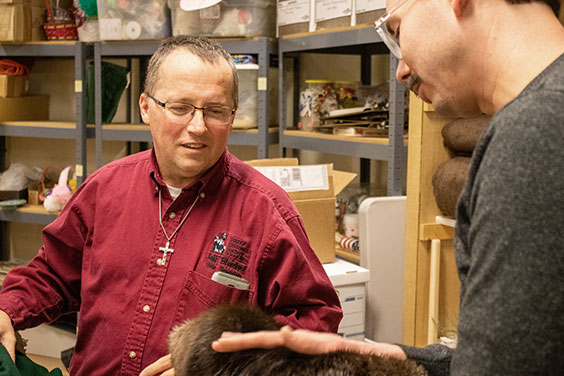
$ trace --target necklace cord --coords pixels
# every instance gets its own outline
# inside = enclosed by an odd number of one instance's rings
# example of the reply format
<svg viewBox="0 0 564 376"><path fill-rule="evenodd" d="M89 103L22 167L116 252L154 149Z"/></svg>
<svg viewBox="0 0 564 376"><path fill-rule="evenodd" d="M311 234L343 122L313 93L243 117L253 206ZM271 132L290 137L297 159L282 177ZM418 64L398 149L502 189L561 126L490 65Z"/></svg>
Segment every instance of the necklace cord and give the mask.
<svg viewBox="0 0 564 376"><path fill-rule="evenodd" d="M187 218L191 212L197 202L199 198L198 194L190 207L187 212L181 220L179 224L174 231L169 237L164 227L162 219L162 203L161 188L159 188L159 222L165 236L168 242L172 241L171 240L184 223Z"/></svg>

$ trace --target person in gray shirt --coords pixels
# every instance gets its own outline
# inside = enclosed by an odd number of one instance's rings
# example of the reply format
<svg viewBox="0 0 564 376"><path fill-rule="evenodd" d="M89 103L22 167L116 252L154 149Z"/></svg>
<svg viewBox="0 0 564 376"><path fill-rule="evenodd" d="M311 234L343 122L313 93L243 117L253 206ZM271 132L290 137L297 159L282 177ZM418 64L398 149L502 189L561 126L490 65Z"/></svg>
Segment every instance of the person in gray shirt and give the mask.
<svg viewBox="0 0 564 376"><path fill-rule="evenodd" d="M398 59L397 78L443 115L453 117L473 117L483 113L494 117L474 152L469 178L458 202L455 241L456 262L461 283L457 347L453 350L441 345L432 345L422 348L380 343L375 344L351 341L334 335L289 330L232 335L227 334L213 344L215 351L231 351L254 347L286 346L305 353L320 353L338 350L354 351L415 360L424 366L430 375L564 375L564 28L558 19L560 0L387 0L388 13L376 22L377 31Z"/></svg>

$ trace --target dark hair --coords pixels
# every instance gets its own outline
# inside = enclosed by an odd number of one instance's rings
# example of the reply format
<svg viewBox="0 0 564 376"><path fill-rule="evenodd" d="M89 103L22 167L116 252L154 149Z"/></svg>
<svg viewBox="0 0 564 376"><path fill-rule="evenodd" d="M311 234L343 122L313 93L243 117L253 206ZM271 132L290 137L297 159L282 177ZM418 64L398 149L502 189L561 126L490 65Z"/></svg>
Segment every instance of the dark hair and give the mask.
<svg viewBox="0 0 564 376"><path fill-rule="evenodd" d="M224 59L228 63L232 70L233 81L232 88L232 96L235 110L238 106L238 78L236 66L230 54L218 43L207 38L198 36L188 35L177 35L165 39L159 46L157 50L152 56L149 62L144 87L144 93L153 94L158 77L159 69L166 57L174 51L182 48L187 50L204 61L214 64Z"/></svg>
<svg viewBox="0 0 564 376"><path fill-rule="evenodd" d="M547 4L553 11L557 18L559 16L559 12L561 4L561 0L505 0L509 3L514 4L519 4L535 2L542 2Z"/></svg>

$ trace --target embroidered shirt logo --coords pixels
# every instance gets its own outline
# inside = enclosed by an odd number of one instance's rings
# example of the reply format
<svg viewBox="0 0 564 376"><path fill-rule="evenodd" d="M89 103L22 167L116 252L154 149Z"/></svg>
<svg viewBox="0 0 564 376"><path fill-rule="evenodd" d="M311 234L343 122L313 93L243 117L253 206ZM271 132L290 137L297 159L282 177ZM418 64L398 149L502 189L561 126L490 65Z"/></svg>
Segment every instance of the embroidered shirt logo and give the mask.
<svg viewBox="0 0 564 376"><path fill-rule="evenodd" d="M225 240L227 235L224 233L220 236L215 236L213 247L213 251L221 254L224 252L225 248Z"/></svg>

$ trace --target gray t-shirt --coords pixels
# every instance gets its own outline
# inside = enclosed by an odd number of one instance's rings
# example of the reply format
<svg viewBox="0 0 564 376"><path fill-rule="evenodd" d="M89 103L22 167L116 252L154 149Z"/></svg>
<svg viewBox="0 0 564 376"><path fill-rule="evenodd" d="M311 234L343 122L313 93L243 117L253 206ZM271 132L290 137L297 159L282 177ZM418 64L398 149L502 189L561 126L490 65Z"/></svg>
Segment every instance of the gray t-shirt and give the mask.
<svg viewBox="0 0 564 376"><path fill-rule="evenodd" d="M491 121L489 127L474 152L468 180L458 202L455 242L456 261L461 282L460 311L458 330L458 347L454 352L437 345L422 349L403 347L409 357L425 365L431 375L564 375L564 55L561 56L531 82L517 97L502 108Z"/></svg>

